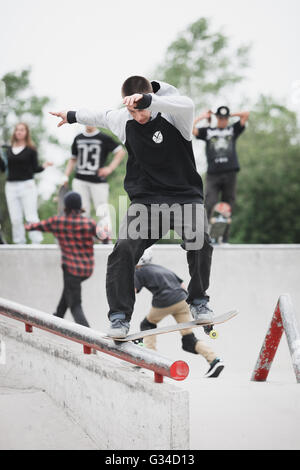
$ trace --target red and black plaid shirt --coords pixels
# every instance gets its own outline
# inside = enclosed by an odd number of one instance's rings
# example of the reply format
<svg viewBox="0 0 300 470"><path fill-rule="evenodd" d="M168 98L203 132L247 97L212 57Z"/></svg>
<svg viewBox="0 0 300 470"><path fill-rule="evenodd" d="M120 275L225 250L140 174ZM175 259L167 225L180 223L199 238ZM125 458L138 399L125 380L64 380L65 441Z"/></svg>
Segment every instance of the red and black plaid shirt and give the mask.
<svg viewBox="0 0 300 470"><path fill-rule="evenodd" d="M27 224L25 226L26 230L39 230L45 232L51 232L58 240L62 253L62 263L72 275L80 277L88 277L92 274L94 266L94 261L93 238L97 236L97 226L94 220L83 216L77 212L71 212L69 215L54 216L40 222Z"/></svg>

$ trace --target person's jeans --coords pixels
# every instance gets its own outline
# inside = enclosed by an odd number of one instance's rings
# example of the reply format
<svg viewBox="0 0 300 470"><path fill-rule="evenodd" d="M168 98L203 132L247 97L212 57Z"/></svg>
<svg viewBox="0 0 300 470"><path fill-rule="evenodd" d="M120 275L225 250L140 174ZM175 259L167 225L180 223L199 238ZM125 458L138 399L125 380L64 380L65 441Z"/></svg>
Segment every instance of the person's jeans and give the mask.
<svg viewBox="0 0 300 470"><path fill-rule="evenodd" d="M65 266L63 266L63 273L64 285L63 292L55 313L57 317L63 318L69 307L74 318L75 322L81 325L89 327L89 324L86 318L82 309L81 300L81 283L88 278L75 276L68 272Z"/></svg>
<svg viewBox="0 0 300 470"><path fill-rule="evenodd" d="M26 222L39 222L37 202L37 190L34 179L23 181L7 181L5 187L5 191L8 209L12 227L13 242L16 244L25 244L26 242L24 223L23 220L25 215ZM43 239L43 235L38 231L29 231L29 237L32 243L39 244Z"/></svg>
<svg viewBox="0 0 300 470"><path fill-rule="evenodd" d="M151 206L145 206L147 209L147 215L139 219L140 237L136 237L135 232L130 230L138 218L127 213L120 229L119 237L108 259L106 282L106 289L109 308L109 319L111 314L120 312L125 313L127 322L131 320L135 300L134 277L135 267L140 258L145 250L161 238L167 233L164 217L160 217L157 237L151 237L151 229L153 229L153 216L151 213ZM193 207L201 206L202 212L202 217L197 220L193 211L191 219L184 220L182 233L183 244L181 245L187 252L187 260L191 278L188 288L188 297L187 302L190 303L197 298L205 298L209 299L206 294L209 284L212 254L213 248L207 230L207 218L202 204L197 204ZM201 247L188 242L192 227L202 240ZM179 228L179 222L173 214L169 215L170 228L175 230L178 234ZM136 206L133 203L130 207Z"/></svg>

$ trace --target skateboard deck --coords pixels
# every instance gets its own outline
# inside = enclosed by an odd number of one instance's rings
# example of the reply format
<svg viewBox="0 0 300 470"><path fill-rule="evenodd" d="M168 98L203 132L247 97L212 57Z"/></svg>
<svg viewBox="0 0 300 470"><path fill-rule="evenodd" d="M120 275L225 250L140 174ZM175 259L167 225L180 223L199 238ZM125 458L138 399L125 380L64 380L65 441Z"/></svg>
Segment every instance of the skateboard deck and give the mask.
<svg viewBox="0 0 300 470"><path fill-rule="evenodd" d="M70 190L71 189L67 186L63 185L59 188L57 199L58 207L58 215L64 215L64 197Z"/></svg>
<svg viewBox="0 0 300 470"><path fill-rule="evenodd" d="M106 339L111 339L115 341L125 342L138 340L145 337L158 335L197 327L211 326L223 323L237 316L238 312L237 310L233 310L220 315L215 317L213 322L204 322L200 323L194 320L189 322L175 324L149 330L140 331L132 334L127 335L125 338L117 338L105 336ZM212 329L210 333L210 337L214 340L217 336L216 331Z"/></svg>

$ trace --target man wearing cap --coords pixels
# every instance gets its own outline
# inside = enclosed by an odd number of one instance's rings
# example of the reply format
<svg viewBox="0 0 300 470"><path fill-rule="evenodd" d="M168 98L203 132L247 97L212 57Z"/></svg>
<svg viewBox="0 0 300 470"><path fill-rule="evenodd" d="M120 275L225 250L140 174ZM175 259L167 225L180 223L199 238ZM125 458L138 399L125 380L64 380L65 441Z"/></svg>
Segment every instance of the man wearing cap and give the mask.
<svg viewBox="0 0 300 470"><path fill-rule="evenodd" d="M193 134L197 139L204 140L206 144L207 169L205 202L208 218L211 218L213 207L220 201L227 202L233 211L236 195L236 185L237 173L240 169L236 148L236 140L245 129L245 125L249 117L249 112L247 111L231 114L228 106L220 106L215 114L217 121L217 127L210 127L212 115L214 114L211 110L204 112L197 117L194 122ZM196 125L201 121L207 119L209 126L198 128ZM229 125L229 117L239 117L240 119L233 124ZM223 238L223 241L228 241L228 229Z"/></svg>
<svg viewBox="0 0 300 470"><path fill-rule="evenodd" d="M40 222L25 224L26 231L37 230L45 232L51 232L58 239L62 254L62 264L64 284L63 292L55 314L62 319L69 307L76 323L89 327L89 325L81 306L81 283L90 277L93 271L94 265L94 252L93 247L94 237L101 238L101 231L97 226L94 220L83 216L81 196L75 192L71 191L66 194L64 199L65 211L65 215L54 216Z"/></svg>

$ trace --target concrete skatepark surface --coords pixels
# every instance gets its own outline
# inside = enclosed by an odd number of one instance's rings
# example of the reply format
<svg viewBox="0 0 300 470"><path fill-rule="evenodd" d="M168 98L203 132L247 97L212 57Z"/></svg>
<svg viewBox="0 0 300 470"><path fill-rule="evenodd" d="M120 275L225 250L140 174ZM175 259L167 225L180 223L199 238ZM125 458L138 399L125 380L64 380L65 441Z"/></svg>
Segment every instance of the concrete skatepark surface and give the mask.
<svg viewBox="0 0 300 470"><path fill-rule="evenodd" d="M210 340L200 328L194 330L196 335L210 344L227 365L219 379L208 379L202 378L208 367L204 358L183 352L179 333L159 336L157 340L159 352L170 358L186 360L190 367L190 376L182 383L171 383L190 392L190 449L300 449L300 401L299 386L296 382L286 340L283 336L266 383L256 383L249 381L280 294L290 293L299 322L300 291L299 286L300 245L265 245L254 246L227 245L214 250L210 290L211 306L217 314L236 308L240 311L238 317L218 327L219 337L216 341ZM52 314L60 297L62 286L59 249L54 246L34 247L0 247L0 296ZM41 391L22 391L0 387L0 416L5 418L0 420L0 448L55 448L61 445L65 448L93 448L94 443L82 431L79 425L73 426L73 435L64 441L46 439L51 428L51 436L60 435L63 428L70 429L70 419L65 410L49 408L60 417L56 420L48 419L48 428L36 426L46 408L45 401L50 399ZM96 263L94 276L83 284L83 306L92 328L105 332L107 325L106 313L108 309L105 294L105 273L107 256L112 247L95 246ZM185 253L178 245L156 245L154 249L154 263L161 264L175 271L188 284L189 279ZM151 296L145 289L138 295L130 332L138 331L140 322L150 308ZM24 400L32 401L30 429L21 405ZM16 431L14 439L11 427L14 422L22 428L22 423L27 423L26 434ZM135 371L135 373L152 376L149 372ZM161 326L171 322L172 318L163 320ZM68 312L66 319L72 319ZM122 365L130 369L129 364Z"/></svg>
<svg viewBox="0 0 300 470"><path fill-rule="evenodd" d="M73 450L81 449L84 450L96 450L97 448L92 441L68 415L55 405L51 399L44 391L32 389L23 389L19 390L14 388L0 387L0 414L1 418L0 431L0 450L26 450L30 449L39 450L49 449L50 450L62 450L66 449Z"/></svg>

